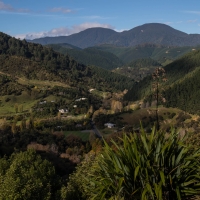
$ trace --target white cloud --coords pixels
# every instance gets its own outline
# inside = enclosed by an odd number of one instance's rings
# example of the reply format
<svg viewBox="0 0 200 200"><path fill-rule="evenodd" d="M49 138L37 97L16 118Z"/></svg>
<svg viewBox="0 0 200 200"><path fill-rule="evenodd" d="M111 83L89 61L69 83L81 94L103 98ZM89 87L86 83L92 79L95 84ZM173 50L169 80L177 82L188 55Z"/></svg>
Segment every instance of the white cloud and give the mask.
<svg viewBox="0 0 200 200"><path fill-rule="evenodd" d="M164 22L164 24L168 25L173 24L173 22Z"/></svg>
<svg viewBox="0 0 200 200"><path fill-rule="evenodd" d="M54 8L50 9L49 12L53 12L56 13L60 12L66 14L66 13L70 13L73 11L67 8L57 7Z"/></svg>
<svg viewBox="0 0 200 200"><path fill-rule="evenodd" d="M87 22L89 23L84 23L79 25L75 25L71 27L65 27L55 28L49 31L45 31L32 33L22 34L15 35L16 38L24 39L32 39L44 37L51 36L49 37L62 36L68 36L72 34L77 33L81 31L85 30L89 28L100 27L112 29L114 29L114 27L108 24L92 23L91 23Z"/></svg>
<svg viewBox="0 0 200 200"><path fill-rule="evenodd" d="M200 11L183 11L186 13L195 14L200 15Z"/></svg>
<svg viewBox="0 0 200 200"><path fill-rule="evenodd" d="M27 13L31 11L27 9L19 8L20 9L15 8L8 4L5 4L4 2L0 0L0 11L12 12L23 13Z"/></svg>
<svg viewBox="0 0 200 200"><path fill-rule="evenodd" d="M185 21L188 23L193 23L197 22L197 19L193 20L189 20Z"/></svg>
<svg viewBox="0 0 200 200"><path fill-rule="evenodd" d="M83 16L80 18L85 19L89 19L89 20L93 19L91 20L96 19L104 19L105 20L110 19L114 19L110 17L104 17L96 15L92 15L90 16Z"/></svg>
<svg viewBox="0 0 200 200"><path fill-rule="evenodd" d="M7 11L13 11L14 9L11 5L3 3L4 2L0 1L0 10Z"/></svg>
<svg viewBox="0 0 200 200"><path fill-rule="evenodd" d="M126 31L129 29L113 29L117 32L121 32Z"/></svg>

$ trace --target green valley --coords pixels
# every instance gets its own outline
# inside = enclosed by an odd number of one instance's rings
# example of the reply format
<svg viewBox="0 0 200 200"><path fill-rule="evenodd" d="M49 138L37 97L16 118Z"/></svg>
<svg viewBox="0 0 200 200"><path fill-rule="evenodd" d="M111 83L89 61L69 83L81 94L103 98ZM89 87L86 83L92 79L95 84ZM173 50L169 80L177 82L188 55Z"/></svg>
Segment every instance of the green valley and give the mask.
<svg viewBox="0 0 200 200"><path fill-rule="evenodd" d="M185 199L191 200L199 197L200 185L199 167L200 121L200 79L200 52L198 44L198 35L189 35L164 25L154 23L145 25L119 33L113 30L101 28L92 28L70 36L50 37L42 38L32 41L20 40L0 32L0 179L0 199L28 199L68 200L107 199L114 200Z"/></svg>

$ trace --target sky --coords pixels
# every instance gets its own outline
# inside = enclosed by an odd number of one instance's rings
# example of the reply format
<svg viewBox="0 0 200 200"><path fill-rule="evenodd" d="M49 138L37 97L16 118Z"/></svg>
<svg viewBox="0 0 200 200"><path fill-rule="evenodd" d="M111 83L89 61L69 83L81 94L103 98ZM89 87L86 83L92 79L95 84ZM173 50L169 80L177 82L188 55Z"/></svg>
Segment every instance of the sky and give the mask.
<svg viewBox="0 0 200 200"><path fill-rule="evenodd" d="M166 24L176 29L184 32L190 34L200 33L200 0L0 0L0 31L17 38L24 39L31 39L49 36L71 35L92 27L100 27L109 28L119 32L132 29L133 28L148 23L159 23Z"/></svg>

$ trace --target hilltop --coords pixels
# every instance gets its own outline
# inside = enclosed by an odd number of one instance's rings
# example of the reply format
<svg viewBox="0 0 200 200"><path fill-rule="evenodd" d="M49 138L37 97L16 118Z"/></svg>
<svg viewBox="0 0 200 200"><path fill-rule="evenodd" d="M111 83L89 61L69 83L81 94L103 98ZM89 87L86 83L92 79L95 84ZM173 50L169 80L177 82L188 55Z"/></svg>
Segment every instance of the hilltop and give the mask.
<svg viewBox="0 0 200 200"><path fill-rule="evenodd" d="M126 47L134 46L146 43L169 46L195 46L200 44L200 34L187 34L171 27L167 25L158 23L148 23L150 24L145 24L126 31L121 32L117 32L113 30L105 28L91 28L69 36L49 37L40 38L32 40L30 42L38 43L44 45L50 44L67 43L76 46L80 48L85 48L105 44L109 44Z"/></svg>

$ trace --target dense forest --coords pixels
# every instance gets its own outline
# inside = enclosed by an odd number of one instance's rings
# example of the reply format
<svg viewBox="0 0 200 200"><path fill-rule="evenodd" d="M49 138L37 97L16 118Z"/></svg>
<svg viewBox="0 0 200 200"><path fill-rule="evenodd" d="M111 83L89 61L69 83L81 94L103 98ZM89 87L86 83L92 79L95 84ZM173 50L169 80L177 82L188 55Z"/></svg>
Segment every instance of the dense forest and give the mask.
<svg viewBox="0 0 200 200"><path fill-rule="evenodd" d="M159 45L147 43L142 43L144 44L140 44L133 47L125 47L110 45L106 45L106 44L93 47L91 48L95 48L99 50L104 51L110 52L116 55L119 59L123 61L123 63L128 64L133 61L140 59L149 58L155 60L163 65L169 64L171 62L179 58L185 54L192 51L192 49L197 49L200 47L198 46L191 47L185 46L186 47L169 46Z"/></svg>
<svg viewBox="0 0 200 200"><path fill-rule="evenodd" d="M21 41L11 37L5 34L1 33L0 36L0 54L1 52L0 60L1 72L10 76L19 77L24 77L30 79L47 80L58 81L70 85L70 86L83 87L83 85L88 87L98 87L98 82L103 82L103 88L108 88L112 85L112 88L118 90L122 88L127 89L133 82L133 80L124 77L120 75L108 72L110 76L109 82L104 80L104 76L100 76L103 72L101 74L101 68L95 69L95 71L91 67L80 64L68 56L56 52L49 48L46 48L41 45L26 42L25 40ZM99 71L98 75L95 73ZM114 82L112 83L112 78Z"/></svg>
<svg viewBox="0 0 200 200"><path fill-rule="evenodd" d="M150 58L141 58L143 59L138 59L131 62L119 68L113 70L113 72L120 74L122 74L135 80L135 81L139 81L143 79L145 77L151 74L152 74L156 67L161 67L162 65L158 62Z"/></svg>
<svg viewBox="0 0 200 200"><path fill-rule="evenodd" d="M87 65L93 65L109 70L119 67L123 65L123 62L115 55L109 52L103 51L93 48L80 49L74 48L65 48L65 44L64 46L61 44L53 44L51 45L47 45L47 46L52 48L56 51L61 53L69 55L75 60L80 63Z"/></svg>
<svg viewBox="0 0 200 200"><path fill-rule="evenodd" d="M182 109L188 112L193 113L199 114L199 108L198 110L199 104L198 100L199 98L199 91L200 83L198 79L200 62L199 55L200 55L200 51L197 50L188 54L168 65L164 67L168 81L162 85L164 91L163 92L166 99L166 105L169 107L177 107ZM136 100L144 98L150 95L152 91L152 75L144 78L141 82L135 84L135 86L123 97L127 100Z"/></svg>

